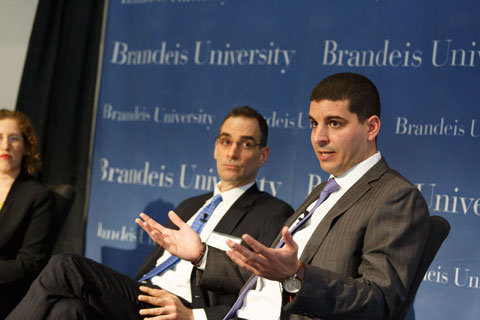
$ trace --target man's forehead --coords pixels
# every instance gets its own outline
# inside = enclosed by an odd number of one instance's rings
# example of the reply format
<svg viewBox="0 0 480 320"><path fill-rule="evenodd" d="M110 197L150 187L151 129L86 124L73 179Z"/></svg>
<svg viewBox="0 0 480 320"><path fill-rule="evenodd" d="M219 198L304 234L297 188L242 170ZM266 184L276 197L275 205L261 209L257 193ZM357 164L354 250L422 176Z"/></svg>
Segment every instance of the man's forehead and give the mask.
<svg viewBox="0 0 480 320"><path fill-rule="evenodd" d="M329 117L342 114L346 112L350 114L354 114L349 109L350 101L349 99L341 100L333 100L324 99L317 101L311 101L309 111L309 116L314 118L316 114L320 113L324 116Z"/></svg>
<svg viewBox="0 0 480 320"><path fill-rule="evenodd" d="M258 122L255 118L249 118L241 116L237 117L228 117L222 125L220 129L220 135L227 135L231 136L236 135L241 135L245 137L251 137L256 135L260 135L260 130Z"/></svg>

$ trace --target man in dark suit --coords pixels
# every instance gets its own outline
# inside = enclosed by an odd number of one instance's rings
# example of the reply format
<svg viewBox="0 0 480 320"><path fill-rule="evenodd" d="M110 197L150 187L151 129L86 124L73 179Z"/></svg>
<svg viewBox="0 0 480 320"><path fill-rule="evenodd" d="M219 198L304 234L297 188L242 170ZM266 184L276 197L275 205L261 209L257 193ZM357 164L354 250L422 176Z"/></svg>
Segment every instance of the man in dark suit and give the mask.
<svg viewBox="0 0 480 320"><path fill-rule="evenodd" d="M198 288L195 283L195 275L192 264L181 261L159 274L149 276L143 281L143 285L102 265L88 259L72 255L60 255L53 258L35 281L24 299L10 315L7 319L42 319L46 318L91 319L101 318L114 319L133 319L146 316L168 315L176 319L206 318L223 304L232 305L236 298L236 292L230 293L226 292L218 293ZM192 225L204 220L199 237L211 246L221 249L226 239L241 242L240 236L245 233L253 233L263 243L269 245L287 218L293 213L293 209L286 203L264 192L259 191L255 182L258 169L266 162L269 154L267 143L268 128L265 119L251 107L238 107L231 110L221 125L219 136L216 140L214 154L220 181L213 192L185 200L175 209L176 217ZM172 256L157 246L142 264L136 277L137 281L157 265L161 265ZM219 196L219 200L208 214L204 213ZM141 214L147 220L147 215Z"/></svg>
<svg viewBox="0 0 480 320"><path fill-rule="evenodd" d="M209 247L198 280L201 286L218 291L241 292L235 306L218 318L263 319L392 319L404 302L424 249L429 229L428 208L418 189L395 171L389 168L377 149L376 138L380 129L380 102L376 86L366 77L351 73L341 73L325 78L312 91L309 116L312 127L311 142L322 169L331 175L329 181L317 186L286 224L291 228L284 227L271 248L260 243L250 235L243 235L242 239L251 249L227 240L230 250L225 253ZM180 257L190 259L199 255L194 246L186 248L174 241L175 232L147 220L144 227L159 244ZM245 283L239 275L237 265L259 277ZM179 223L184 234L190 233L189 229Z"/></svg>

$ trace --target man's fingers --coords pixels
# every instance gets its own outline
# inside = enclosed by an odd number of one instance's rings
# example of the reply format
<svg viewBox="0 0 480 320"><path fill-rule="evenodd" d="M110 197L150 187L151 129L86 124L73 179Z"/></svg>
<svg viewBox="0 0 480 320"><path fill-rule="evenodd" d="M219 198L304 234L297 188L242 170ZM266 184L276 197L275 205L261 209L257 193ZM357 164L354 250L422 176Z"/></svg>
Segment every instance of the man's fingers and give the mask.
<svg viewBox="0 0 480 320"><path fill-rule="evenodd" d="M138 298L138 300L155 306L162 306L164 305L161 300L160 298L148 295L139 295Z"/></svg>
<svg viewBox="0 0 480 320"><path fill-rule="evenodd" d="M248 260L248 255L252 253L247 249L240 245L230 240L227 240L227 245L232 249L226 252L231 252L231 256L236 258L236 260L240 260L240 261L244 262Z"/></svg>
<svg viewBox="0 0 480 320"><path fill-rule="evenodd" d="M135 219L135 222L146 231L150 234L156 231L161 233L164 229L164 227L146 214L145 213L141 213L139 214L140 218Z"/></svg>
<svg viewBox="0 0 480 320"><path fill-rule="evenodd" d="M146 294L145 295L141 294L138 296L138 300L152 305L161 307L166 306L167 302L165 298L168 297L168 293L165 290L150 288L151 287L141 286L140 285L139 290Z"/></svg>
<svg viewBox="0 0 480 320"><path fill-rule="evenodd" d="M147 223L150 228L160 230L158 231L163 231L164 227L146 214L144 213L140 213L140 217Z"/></svg>
<svg viewBox="0 0 480 320"><path fill-rule="evenodd" d="M237 265L246 270L255 274L258 274L258 270L248 263L248 261L245 257L234 250L230 250L226 252L226 253L232 261L236 263Z"/></svg>
<svg viewBox="0 0 480 320"><path fill-rule="evenodd" d="M171 210L168 214L169 219L178 227L181 229L182 228L188 225L175 213L175 212Z"/></svg>
<svg viewBox="0 0 480 320"><path fill-rule="evenodd" d="M296 250L298 246L297 245L293 238L292 234L289 232L288 227L283 227L282 230L282 236L286 247Z"/></svg>
<svg viewBox="0 0 480 320"><path fill-rule="evenodd" d="M242 237L242 238L255 252L263 255L267 252L269 248L265 246L249 235L248 234L244 234Z"/></svg>
<svg viewBox="0 0 480 320"><path fill-rule="evenodd" d="M232 250L227 251L227 255L236 263L241 267L253 273L258 275L260 271L264 269L264 264L269 261L262 255L251 251L247 248L241 245L230 240L227 240L227 244Z"/></svg>
<svg viewBox="0 0 480 320"><path fill-rule="evenodd" d="M157 297L161 297L162 295L165 291L160 289L151 288L146 286L139 286L139 290L143 292L148 294L148 295Z"/></svg>
<svg viewBox="0 0 480 320"><path fill-rule="evenodd" d="M161 307L154 307L156 308L152 308L140 309L139 312L142 315L161 315L165 313L165 308Z"/></svg>
<svg viewBox="0 0 480 320"><path fill-rule="evenodd" d="M256 254L240 244L237 243L231 240L227 240L226 242L232 251L236 253L236 255L243 257L242 260L253 259Z"/></svg>
<svg viewBox="0 0 480 320"><path fill-rule="evenodd" d="M148 224L142 217L145 214L141 213L139 214L140 218L136 218L135 221L140 227L149 233L151 232L151 228Z"/></svg>
<svg viewBox="0 0 480 320"><path fill-rule="evenodd" d="M143 229L144 229L153 240L160 245L163 247L165 234L164 233L167 229L144 213L140 213L140 218L135 219L135 222Z"/></svg>
<svg viewBox="0 0 480 320"><path fill-rule="evenodd" d="M150 293L152 289L152 288L145 286L139 286L139 290L143 292L151 295Z"/></svg>

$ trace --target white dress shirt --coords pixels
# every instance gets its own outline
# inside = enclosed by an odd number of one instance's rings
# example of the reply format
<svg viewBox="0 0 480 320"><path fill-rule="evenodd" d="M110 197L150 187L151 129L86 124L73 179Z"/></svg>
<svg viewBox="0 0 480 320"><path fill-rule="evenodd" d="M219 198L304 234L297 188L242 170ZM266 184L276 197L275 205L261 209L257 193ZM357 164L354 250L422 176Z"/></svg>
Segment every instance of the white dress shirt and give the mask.
<svg viewBox="0 0 480 320"><path fill-rule="evenodd" d="M315 211L310 218L293 236L294 241L298 244L298 257L299 259L308 241L319 224L335 204L348 190L354 184L370 169L381 159L381 154L379 152L353 167L341 176L335 177L336 182L340 186L339 190L332 193ZM242 306L237 312L237 317L250 320L274 320L279 319L282 305L282 290L280 282L266 279L260 277L257 281L255 289L248 292L244 298ZM307 211L311 210L317 201L308 206Z"/></svg>

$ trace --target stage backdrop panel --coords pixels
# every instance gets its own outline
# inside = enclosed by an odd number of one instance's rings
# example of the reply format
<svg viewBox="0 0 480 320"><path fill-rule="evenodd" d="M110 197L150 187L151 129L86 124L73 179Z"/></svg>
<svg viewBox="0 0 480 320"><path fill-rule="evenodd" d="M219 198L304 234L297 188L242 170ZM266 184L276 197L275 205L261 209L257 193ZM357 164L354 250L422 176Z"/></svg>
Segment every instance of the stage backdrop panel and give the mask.
<svg viewBox="0 0 480 320"><path fill-rule="evenodd" d="M310 91L322 78L337 72L357 72L368 76L378 86L382 103L382 125L378 145L387 162L414 183L425 196L432 215L441 215L451 223L452 231L424 278L410 318L427 319L477 319L480 312L480 251L476 248L480 224L479 157L480 130L479 91L480 51L480 4L476 1L450 1L432 2L413 0L396 1L256 0L169 0L111 0L108 9L93 150L86 244L86 255L131 276L154 243L134 223L135 217L143 211L164 223L167 212L186 198L213 190L218 178L213 157L214 141L223 118L233 106L250 105L264 115L270 127L270 160L260 170L257 181L260 188L298 207L313 187L329 176L321 170L311 147L308 114Z"/></svg>

